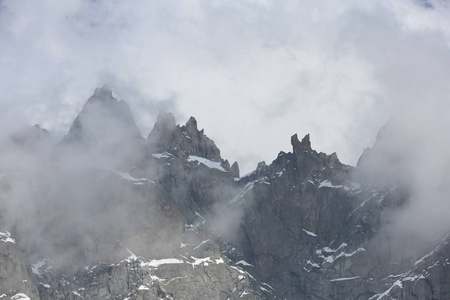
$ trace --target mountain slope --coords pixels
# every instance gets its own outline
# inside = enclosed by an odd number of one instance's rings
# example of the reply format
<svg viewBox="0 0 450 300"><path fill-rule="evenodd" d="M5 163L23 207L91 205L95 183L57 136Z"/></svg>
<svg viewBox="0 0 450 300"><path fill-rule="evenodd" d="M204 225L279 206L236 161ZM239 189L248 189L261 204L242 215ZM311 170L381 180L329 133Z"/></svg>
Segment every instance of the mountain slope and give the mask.
<svg viewBox="0 0 450 300"><path fill-rule="evenodd" d="M392 230L396 213L403 210L410 200L410 186L391 170L382 181L384 168L372 169L382 158L391 159L395 154L384 155L386 149L380 141L364 155L356 168L342 164L335 153L329 155L312 150L309 134L299 141L297 134L291 137L292 153L281 152L271 164L260 163L255 171L239 178L239 167L222 158L218 146L198 128L197 120L191 117L185 125L177 125L173 115L162 112L147 139L142 138L126 104L114 98L108 87L95 90L61 144L51 146L40 127L37 139L34 134L19 134L20 138L4 142L1 150L9 160L1 160L0 223L5 231L0 246L4 261L0 276L0 290L9 299L195 299L450 299L448 235L439 236L433 243L419 246L416 238Z"/></svg>

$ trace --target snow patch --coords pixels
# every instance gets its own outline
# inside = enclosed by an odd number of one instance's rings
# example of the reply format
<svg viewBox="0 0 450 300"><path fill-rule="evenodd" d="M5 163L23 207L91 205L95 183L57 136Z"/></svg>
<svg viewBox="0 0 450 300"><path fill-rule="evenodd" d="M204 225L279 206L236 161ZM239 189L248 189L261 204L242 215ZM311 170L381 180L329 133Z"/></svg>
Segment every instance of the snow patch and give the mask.
<svg viewBox="0 0 450 300"><path fill-rule="evenodd" d="M42 278L42 272L47 272L51 270L52 270L51 263L51 261L47 258L42 260L41 260L34 264L31 264L31 268L33 273L38 276Z"/></svg>
<svg viewBox="0 0 450 300"><path fill-rule="evenodd" d="M197 162L198 164L202 164L211 169L215 169L219 170L223 172L227 172L226 171L221 165L220 162L215 162L208 159L196 156L192 156L192 155L187 158L187 160L190 162Z"/></svg>
<svg viewBox="0 0 450 300"><path fill-rule="evenodd" d="M222 261L214 261L210 258L212 257L201 258L197 258L192 256L190 257L195 261L191 262L191 264L194 268L197 265L204 264L202 265L208 266L210 262L211 263L215 263L216 264L223 263L223 259L220 260Z"/></svg>
<svg viewBox="0 0 450 300"><path fill-rule="evenodd" d="M316 253L318 257L323 259L323 263L333 263L338 259L342 257L351 257L356 254L360 252L364 252L366 250L363 248L359 248L354 251L350 253L346 253L346 252L342 250L339 254L336 254L338 251L348 246L347 245L346 243L342 243L337 249L333 249L329 247L325 247L321 249L316 251ZM332 255L327 255L327 254L331 254Z"/></svg>
<svg viewBox="0 0 450 300"><path fill-rule="evenodd" d="M342 257L351 257L356 254L360 252L365 251L365 249L363 248L358 248L358 249L350 253L341 252L336 256L332 255L325 258L325 262L332 263L338 259Z"/></svg>
<svg viewBox="0 0 450 300"><path fill-rule="evenodd" d="M235 263L238 265L240 265L254 267L253 265L243 260L241 260Z"/></svg>
<svg viewBox="0 0 450 300"><path fill-rule="evenodd" d="M155 158L159 159L164 158L168 158L173 157L173 155L167 152L162 152L164 153L154 153L151 155Z"/></svg>
<svg viewBox="0 0 450 300"><path fill-rule="evenodd" d="M130 250L127 248L124 249L131 255L126 259L128 262L132 261L137 260L137 256Z"/></svg>
<svg viewBox="0 0 450 300"><path fill-rule="evenodd" d="M250 176L256 173L256 169L255 171L250 172L240 177L239 180Z"/></svg>
<svg viewBox="0 0 450 300"><path fill-rule="evenodd" d="M150 180L147 178L136 178L127 173L122 172L118 171L113 171L117 174L124 179L136 185L152 184L156 183L154 181Z"/></svg>
<svg viewBox="0 0 450 300"><path fill-rule="evenodd" d="M200 244L193 248L193 250L196 250L205 244L211 241L212 240L208 239L203 241L200 243Z"/></svg>
<svg viewBox="0 0 450 300"><path fill-rule="evenodd" d="M253 181L248 183L244 186L243 190L230 201L229 202L228 204L234 203L243 198L246 193L253 189L254 186L257 181Z"/></svg>
<svg viewBox="0 0 450 300"><path fill-rule="evenodd" d="M323 252L328 253L334 253L341 249L342 248L346 247L347 245L347 243L342 243L337 249L333 249L329 247L328 246L316 251L316 254L322 255Z"/></svg>
<svg viewBox="0 0 450 300"><path fill-rule="evenodd" d="M274 288L268 284L264 282L261 283L261 284L268 287L272 290L274 290Z"/></svg>
<svg viewBox="0 0 450 300"><path fill-rule="evenodd" d="M233 269L234 269L240 273L242 274L246 274L247 273L242 270L236 267L232 266L229 267Z"/></svg>
<svg viewBox="0 0 450 300"><path fill-rule="evenodd" d="M259 288L264 292L269 293L273 293L271 291L265 288L260 286Z"/></svg>
<svg viewBox="0 0 450 300"><path fill-rule="evenodd" d="M164 279L162 279L156 276L152 275L150 275L151 280L154 281L158 281L162 282L166 280Z"/></svg>
<svg viewBox="0 0 450 300"><path fill-rule="evenodd" d="M81 294L80 294L76 291L72 291L73 294L81 298L82 298Z"/></svg>
<svg viewBox="0 0 450 300"><path fill-rule="evenodd" d="M244 290L240 296L240 298L241 298L246 295L249 295L250 293L245 291Z"/></svg>
<svg viewBox="0 0 450 300"><path fill-rule="evenodd" d="M18 293L16 294L9 299L13 300L31 300L26 294L22 293Z"/></svg>
<svg viewBox="0 0 450 300"><path fill-rule="evenodd" d="M206 219L201 216L203 215L201 215L196 211L195 210L195 215L203 220L202 221L201 223L204 224L206 223Z"/></svg>
<svg viewBox="0 0 450 300"><path fill-rule="evenodd" d="M414 263L414 267L415 266L419 264L425 260L427 258L431 256L435 253L435 251L439 249L439 245L438 247L429 253L424 256L420 259Z"/></svg>
<svg viewBox="0 0 450 300"><path fill-rule="evenodd" d="M355 276L357 277L350 277L342 278L338 278L330 280L330 282L335 282L344 281L358 279L362 277L358 276Z"/></svg>
<svg viewBox="0 0 450 300"><path fill-rule="evenodd" d="M307 265L311 265L311 266L316 268L320 268L319 264L315 263L310 260L307 260Z"/></svg>
<svg viewBox="0 0 450 300"><path fill-rule="evenodd" d="M304 229L303 230L304 232L309 235L314 237L318 237L317 236L315 233L308 231Z"/></svg>
<svg viewBox="0 0 450 300"><path fill-rule="evenodd" d="M319 188L327 187L330 188L341 188L344 186L342 185L333 185L329 180L325 180L320 183Z"/></svg>
<svg viewBox="0 0 450 300"><path fill-rule="evenodd" d="M11 233L7 231L3 232L0 232L0 240L1 242L5 242L8 243L8 242L16 244L14 243L16 243L14 239L11 237Z"/></svg>
<svg viewBox="0 0 450 300"><path fill-rule="evenodd" d="M402 279L402 281L416 281L421 279L425 279L426 278L422 275L415 275L413 276L409 276Z"/></svg>
<svg viewBox="0 0 450 300"><path fill-rule="evenodd" d="M141 262L140 266L143 267L147 267L145 266L152 267L157 267L161 265L168 264L180 264L184 263L184 261L179 259L173 258L165 258L167 259L152 260L148 262Z"/></svg>
<svg viewBox="0 0 450 300"><path fill-rule="evenodd" d="M391 291L394 287L398 287L403 288L402 284L400 280L398 280L394 282L394 283L389 289L384 292L380 294L377 294L369 298L368 300L380 300L384 298L384 297L389 295Z"/></svg>

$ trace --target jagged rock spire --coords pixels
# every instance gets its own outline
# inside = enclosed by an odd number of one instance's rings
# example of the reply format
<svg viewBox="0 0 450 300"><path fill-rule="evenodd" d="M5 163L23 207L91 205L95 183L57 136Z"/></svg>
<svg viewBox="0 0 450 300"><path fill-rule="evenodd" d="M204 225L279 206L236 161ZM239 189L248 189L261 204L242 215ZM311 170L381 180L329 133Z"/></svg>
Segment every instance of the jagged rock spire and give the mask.
<svg viewBox="0 0 450 300"><path fill-rule="evenodd" d="M88 100L80 113L74 121L68 133L64 139L64 142L80 142L86 144L97 143L103 140L118 140L122 139L122 143L130 138L137 139L142 137L128 106L124 101L118 101L113 95L109 86L105 84L101 88L97 88L92 96Z"/></svg>
<svg viewBox="0 0 450 300"><path fill-rule="evenodd" d="M113 98L114 99L111 88L106 84L105 83L102 87L98 88L95 89L93 97L94 96L95 96L99 98L109 99Z"/></svg>
<svg viewBox="0 0 450 300"><path fill-rule="evenodd" d="M157 117L157 120L152 130L148 136L148 140L150 144L160 150L166 150L176 137L176 123L175 118L172 113L160 112Z"/></svg>
<svg viewBox="0 0 450 300"><path fill-rule="evenodd" d="M214 161L221 161L220 152L212 140L207 137L201 129L199 132L197 125L197 120L191 116L184 126L176 125L174 116L170 113L160 113L158 116L157 121L153 129L148 136L148 140L150 147L154 147L153 151L167 151L179 156L188 155L194 155L210 159Z"/></svg>
<svg viewBox="0 0 450 300"><path fill-rule="evenodd" d="M305 135L303 139L300 142L296 133L291 138L291 144L293 147L293 152L296 162L296 168L299 175L303 177L310 173L314 171L320 170L325 167L334 166L340 163L335 153L328 155L324 153L319 153L311 148L310 136L309 134Z"/></svg>
<svg viewBox="0 0 450 300"><path fill-rule="evenodd" d="M235 178L239 178L240 171L239 169L239 165L237 161L235 162L231 165L230 171L233 177Z"/></svg>
<svg viewBox="0 0 450 300"><path fill-rule="evenodd" d="M136 124L128 105L123 101L119 101L114 97L110 88L106 84L102 87L96 89L94 93L87 101L79 114L74 121L69 131L60 144L67 153L76 153L79 155L89 157L93 163L109 168L115 168L125 163L129 163L139 160L143 152L144 140Z"/></svg>
<svg viewBox="0 0 450 300"><path fill-rule="evenodd" d="M310 139L310 135L309 134L305 135L305 136L300 143L298 136L299 135L295 134L291 137L291 144L293 147L294 152L298 151L299 150L308 150L308 151L312 150L311 145Z"/></svg>
<svg viewBox="0 0 450 300"><path fill-rule="evenodd" d="M197 122L195 118L191 116L187 122L185 126L186 126L186 130L191 138L194 142L198 142L198 136L199 134L197 126Z"/></svg>

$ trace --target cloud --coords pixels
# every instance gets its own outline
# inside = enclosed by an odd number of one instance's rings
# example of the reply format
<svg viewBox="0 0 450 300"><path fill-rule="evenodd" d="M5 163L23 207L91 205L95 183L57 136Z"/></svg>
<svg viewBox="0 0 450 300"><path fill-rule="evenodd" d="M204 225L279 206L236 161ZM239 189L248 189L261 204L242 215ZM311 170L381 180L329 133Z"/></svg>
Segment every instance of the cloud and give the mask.
<svg viewBox="0 0 450 300"><path fill-rule="evenodd" d="M184 226L181 212L175 207L174 200L157 181L155 161L150 172L145 172L145 163L152 164L148 159L148 148L134 122L126 104L113 98L107 86L97 90L87 103L62 142L58 144L52 143L47 132L38 126L21 130L0 143L0 177L2 225L18 235L21 247L33 262L48 256L65 270L74 271L92 261L118 260L130 255L124 247L133 248L133 253L147 257L157 257L171 253L179 249ZM156 181L142 177L143 173Z"/></svg>
<svg viewBox="0 0 450 300"><path fill-rule="evenodd" d="M406 186L409 194L408 201L402 209L393 214L390 222L396 233L412 237L416 241L429 245L441 236L448 234L450 230L450 221L446 213L450 208L449 190L450 140L446 132L450 125L450 120L446 116L447 112L436 108L432 102L431 106L421 106L399 112L393 118L385 128L383 134L383 138L377 144L375 148L379 156L374 159L369 166L368 172L385 180L391 180L390 184L400 181L402 185ZM398 177L391 181L392 176Z"/></svg>
<svg viewBox="0 0 450 300"><path fill-rule="evenodd" d="M38 3L18 0L0 2L0 86L1 94L0 109L5 113L0 121L3 134L25 123L40 123L59 137L63 136L93 90L104 83L110 84L116 96L127 101L144 136L150 131L159 110L172 110L179 121L194 115L210 137L215 140L225 157L239 162L244 172L252 170L260 160L272 161L280 150L290 150L289 137L294 133L311 133L313 147L320 151L336 152L344 162L354 164L363 149L373 143L376 132L386 121L395 109L433 97L446 101L444 82L447 75L449 30L448 5L441 1L429 1L431 9L416 1L294 1L155 1L70 1L63 4L54 0L48 0Z"/></svg>

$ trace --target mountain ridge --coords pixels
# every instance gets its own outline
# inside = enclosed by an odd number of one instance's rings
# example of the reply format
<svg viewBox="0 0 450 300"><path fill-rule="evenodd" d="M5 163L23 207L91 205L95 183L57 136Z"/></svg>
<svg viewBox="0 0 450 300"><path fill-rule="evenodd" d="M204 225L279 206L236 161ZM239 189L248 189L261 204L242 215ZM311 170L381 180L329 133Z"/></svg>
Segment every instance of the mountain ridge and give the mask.
<svg viewBox="0 0 450 300"><path fill-rule="evenodd" d="M195 299L409 299L450 299L449 234L415 251L404 251L405 246L416 247L417 242L413 237L398 234L391 230L395 215L410 199L409 187L388 174L384 181L367 175L383 155L384 148L376 145L362 161L373 161L352 167L341 163L335 152L330 155L313 150L309 133L300 141L296 133L291 138L292 152L282 152L268 165L262 161L253 172L239 178L238 162L231 164L221 156L219 148L199 129L194 116L180 126L171 113L161 113L146 140L142 137L126 104L116 100L108 86L96 90L61 143L43 156L35 156L32 166L27 164L20 170L9 170L0 178L2 239L0 246L4 261L0 274L0 292L12 299ZM21 153L4 145L3 152L14 151L16 161L22 159ZM377 174L383 175L383 168Z"/></svg>

